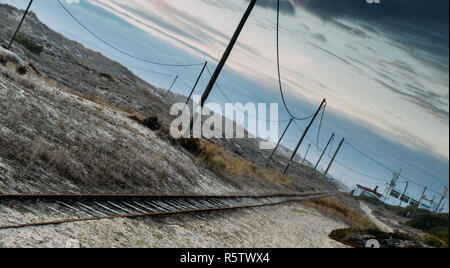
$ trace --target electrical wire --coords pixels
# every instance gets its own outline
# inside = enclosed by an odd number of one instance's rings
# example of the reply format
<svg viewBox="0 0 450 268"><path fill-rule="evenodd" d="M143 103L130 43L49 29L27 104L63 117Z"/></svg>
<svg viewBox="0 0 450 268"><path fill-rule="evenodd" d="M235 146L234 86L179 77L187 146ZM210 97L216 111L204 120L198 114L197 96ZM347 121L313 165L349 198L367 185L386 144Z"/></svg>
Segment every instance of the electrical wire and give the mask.
<svg viewBox="0 0 450 268"><path fill-rule="evenodd" d="M394 170L388 167L382 163L370 156L361 150L359 149L355 146L348 142L345 142L344 145L348 145L349 146L364 156L370 160L371 160L387 170L391 172L395 172Z"/></svg>
<svg viewBox="0 0 450 268"><path fill-rule="evenodd" d="M91 30L84 24L67 8L58 0L56 0L65 11L71 17L82 27L95 38L107 46L118 52L136 60L156 65L172 67L191 67L203 65L205 63L185 64L174 64L158 62L145 59L135 56L112 45ZM283 105L290 116L297 121L303 121L312 118L314 115L302 118L295 116L290 110L286 101L283 89L281 76L280 55L280 0L277 0L277 15L276 32L277 68L279 87ZM385 169L391 172L395 172L393 170L347 141L343 145L347 145ZM306 136L317 148L318 152L323 152L323 150L319 148L319 142L326 105L323 107L316 143L306 135ZM350 168L335 160L336 163L342 167L356 174L381 182L387 182L383 180ZM172 74L162 73L139 67L124 64L125 66L147 72L165 76L173 76ZM229 103L233 102L226 95L219 85L216 83L215 85L219 90L223 96ZM426 187L411 179L401 174L402 178L420 187ZM442 194L428 188L427 190L436 194ZM287 119L285 120L275 121L277 122L286 122L291 120ZM331 153L334 140L334 138L329 149ZM190 86L181 78L180 79L186 86ZM295 124L299 129L303 131L298 125L296 121L294 121ZM212 74L208 67L207 69L211 76ZM265 120L266 122L270 122L270 120ZM255 119L265 121L258 118Z"/></svg>
<svg viewBox="0 0 450 268"><path fill-rule="evenodd" d="M203 65L205 63L187 64L175 64L163 63L140 58L122 50L110 44L103 39L92 31L76 17L71 13L69 9L64 6L60 1L61 0L56 0L59 4L66 12L70 16L82 27L94 37L104 44L118 52L137 60L148 63L162 66L177 67L190 67Z"/></svg>
<svg viewBox="0 0 450 268"><path fill-rule="evenodd" d="M334 162L336 163L345 169L349 171L364 177L368 178L372 180L381 182L386 183L388 183L389 182L385 180L380 178L376 177L373 176L359 171L349 167L336 160Z"/></svg>
<svg viewBox="0 0 450 268"><path fill-rule="evenodd" d="M319 142L320 134L322 126L323 121L326 108L326 104L327 105L325 102L325 106L323 108L320 122L318 131L317 136L317 149L320 150L319 146Z"/></svg>
<svg viewBox="0 0 450 268"><path fill-rule="evenodd" d="M391 172L396 172L379 161L372 157L355 146L348 142L347 142L344 144L349 146L364 156L370 160L371 160L379 165L385 169ZM425 186L418 183L414 181L414 180L403 175L401 175L399 176L413 184L422 188L426 187ZM441 194L431 189L427 189L430 191L437 194Z"/></svg>
<svg viewBox="0 0 450 268"><path fill-rule="evenodd" d="M276 40L277 60L277 67L278 75L279 89L280 91L283 104L286 110L291 117L299 121L306 120L313 117L313 115L304 118L300 118L294 115L290 110L287 105L284 94L282 84L281 74L280 59L279 39L279 35L280 15L280 0L278 0L277 3L277 13L276 34Z"/></svg>
<svg viewBox="0 0 450 268"><path fill-rule="evenodd" d="M275 120L261 119L258 117L256 117L249 115L248 116L255 119L259 121L272 122L280 123L289 122L290 120L291 119L279 120ZM234 103L233 102L224 92L220 86L217 81L216 81L215 85L214 85L228 102L230 103ZM210 75L211 77L212 75L212 73L208 66L207 65L207 70ZM246 112L244 111L240 110L242 111L240 112Z"/></svg>

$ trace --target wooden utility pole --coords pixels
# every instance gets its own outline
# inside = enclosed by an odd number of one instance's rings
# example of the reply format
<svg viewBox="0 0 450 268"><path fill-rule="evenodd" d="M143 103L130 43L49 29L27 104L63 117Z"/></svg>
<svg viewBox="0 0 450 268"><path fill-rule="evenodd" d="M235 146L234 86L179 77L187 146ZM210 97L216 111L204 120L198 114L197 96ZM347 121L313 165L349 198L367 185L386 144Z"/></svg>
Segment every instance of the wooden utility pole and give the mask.
<svg viewBox="0 0 450 268"><path fill-rule="evenodd" d="M189 103L196 88L203 73L206 67L208 62L206 61L197 79L195 84L194 84L193 88L190 93L190 94L187 99L186 102L185 106L187 106ZM195 112L194 110L193 113Z"/></svg>
<svg viewBox="0 0 450 268"><path fill-rule="evenodd" d="M438 212L438 210L443 200L444 200L448 193L448 188L447 190L446 186L443 194L436 208L435 212Z"/></svg>
<svg viewBox="0 0 450 268"><path fill-rule="evenodd" d="M306 159L311 147L311 143L310 143L307 150L304 158L303 159L302 164L303 166Z"/></svg>
<svg viewBox="0 0 450 268"><path fill-rule="evenodd" d="M166 95L170 92L175 84L179 77L179 75L177 75L174 80L173 82L166 93Z"/></svg>
<svg viewBox="0 0 450 268"><path fill-rule="evenodd" d="M403 193L400 197L400 200L399 207L401 207L402 201L402 197L404 197L406 193L409 183L410 182L406 182L406 185Z"/></svg>
<svg viewBox="0 0 450 268"><path fill-rule="evenodd" d="M434 202L434 201L436 197L434 194L432 198L430 201L430 210L431 212Z"/></svg>
<svg viewBox="0 0 450 268"><path fill-rule="evenodd" d="M212 76L201 98L200 106L203 107L207 99L215 84L217 79L221 72L233 48L236 43L241 32L255 5L258 0L251 0L251 1L239 24L226 49Z"/></svg>
<svg viewBox="0 0 450 268"><path fill-rule="evenodd" d="M333 133L328 142L321 155L319 159L314 168L316 171L317 169L317 168L321 161L328 148L328 147L333 139L334 139L335 135L334 133Z"/></svg>
<svg viewBox="0 0 450 268"><path fill-rule="evenodd" d="M418 208L420 208L421 203L423 200L424 199L427 188L427 185L426 187L425 185L424 190L420 198Z"/></svg>
<svg viewBox="0 0 450 268"><path fill-rule="evenodd" d="M289 168L293 160L296 155L298 150L300 147L310 128L314 122L317 116L322 109L323 107L326 103L326 99L324 99L317 110L309 124L305 130L301 138L293 152L293 153L290 159L287 164L285 169L283 173L283 175L285 175Z"/></svg>
<svg viewBox="0 0 450 268"><path fill-rule="evenodd" d="M10 42L7 48L9 51L11 47L16 37L16 36L20 29L29 10L33 2L33 0L30 0L30 1L20 22Z"/></svg>
<svg viewBox="0 0 450 268"><path fill-rule="evenodd" d="M397 181L402 171L402 169L400 169L399 172L395 172L393 173L393 177L390 183L389 188L388 188L384 198L384 201L382 202L386 202L387 197L389 196L390 192L395 185L396 185L396 181Z"/></svg>
<svg viewBox="0 0 450 268"><path fill-rule="evenodd" d="M268 160L268 162L270 162L272 158L279 146L287 131L292 123L294 119L292 118L291 118L288 124L279 140L276 146L272 152Z"/></svg>
<svg viewBox="0 0 450 268"><path fill-rule="evenodd" d="M337 156L337 155L341 148L345 140L345 138L343 138L339 144L339 145L330 162L324 174L323 173L323 178L327 178L326 177L333 163Z"/></svg>

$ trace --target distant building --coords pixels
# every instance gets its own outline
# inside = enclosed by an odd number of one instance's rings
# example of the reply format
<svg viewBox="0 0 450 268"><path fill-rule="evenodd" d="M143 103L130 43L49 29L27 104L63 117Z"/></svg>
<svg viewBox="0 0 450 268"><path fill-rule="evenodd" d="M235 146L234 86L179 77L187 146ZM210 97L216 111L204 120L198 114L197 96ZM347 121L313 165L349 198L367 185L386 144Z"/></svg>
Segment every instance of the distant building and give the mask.
<svg viewBox="0 0 450 268"><path fill-rule="evenodd" d="M371 189L360 185L358 184L356 189L353 194L355 195L353 196L358 196L365 195L370 197L374 197L379 199L382 198L383 195L382 194L377 192L378 187L374 188L376 189Z"/></svg>
<svg viewBox="0 0 450 268"><path fill-rule="evenodd" d="M401 201L407 204L409 204L409 203L411 199L411 198L407 196L402 194L400 198Z"/></svg>
<svg viewBox="0 0 450 268"><path fill-rule="evenodd" d="M397 199L399 199L401 195L401 193L393 189L392 189L390 193L388 194L391 196Z"/></svg>
<svg viewBox="0 0 450 268"><path fill-rule="evenodd" d="M420 203L419 205L419 201L412 199L411 200L409 204L410 206L415 207L419 207Z"/></svg>

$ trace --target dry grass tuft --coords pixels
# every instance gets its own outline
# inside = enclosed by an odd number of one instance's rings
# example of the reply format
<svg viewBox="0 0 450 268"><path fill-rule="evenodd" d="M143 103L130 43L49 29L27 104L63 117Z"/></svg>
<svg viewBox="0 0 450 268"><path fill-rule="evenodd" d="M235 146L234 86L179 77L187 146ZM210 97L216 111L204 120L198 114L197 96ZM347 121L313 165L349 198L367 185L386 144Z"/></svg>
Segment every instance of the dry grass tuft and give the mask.
<svg viewBox="0 0 450 268"><path fill-rule="evenodd" d="M349 207L339 203L339 202L330 198L321 198L323 199L318 199L311 202L313 207L317 209L326 215L330 217L339 219L353 228L362 229L375 229L377 228L368 218L352 209Z"/></svg>
<svg viewBox="0 0 450 268"><path fill-rule="evenodd" d="M259 168L252 162L239 156L234 156L227 152L220 146L213 143L204 141L197 139L189 138L191 139L182 139L178 140L179 144L198 157L198 162L205 165L213 172L220 177L232 180L236 178L240 178L250 180L264 180L272 183L283 184L288 187L293 187L293 180L286 176L281 176L275 171L265 171Z"/></svg>
<svg viewBox="0 0 450 268"><path fill-rule="evenodd" d="M10 80L14 81L28 89L35 89L35 81L33 77L29 75L25 75L27 74L27 68L24 66L19 66L14 64L10 64L15 68L15 72L8 68L8 63L6 63L6 68L2 66L0 66L0 73L6 78Z"/></svg>
<svg viewBox="0 0 450 268"><path fill-rule="evenodd" d="M265 170L257 166L252 162L240 156L236 156L229 152L219 145L199 139L193 138L185 138L175 139L171 136L169 126L161 122L157 116L150 116L144 117L134 114L130 118L151 129L158 132L159 136L173 144L178 144L197 157L197 164L203 165L219 177L227 180L228 182L237 186L243 182L249 185L256 184L260 184L273 187L275 185L290 189L294 189L294 184L292 179L287 176L281 176L276 170Z"/></svg>

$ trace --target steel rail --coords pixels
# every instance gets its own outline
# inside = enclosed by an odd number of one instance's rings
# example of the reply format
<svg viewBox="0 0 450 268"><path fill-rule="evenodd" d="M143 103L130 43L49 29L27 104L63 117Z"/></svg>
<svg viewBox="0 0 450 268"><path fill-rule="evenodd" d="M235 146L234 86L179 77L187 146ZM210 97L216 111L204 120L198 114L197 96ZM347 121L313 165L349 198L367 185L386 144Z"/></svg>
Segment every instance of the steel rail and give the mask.
<svg viewBox="0 0 450 268"><path fill-rule="evenodd" d="M291 195L273 195L251 196L234 197L226 196L213 196L208 199L215 199L210 203L214 207L204 207L192 206L184 208L181 207L174 210L165 209L160 211L151 211L145 212L142 210L137 210L137 213L123 209L127 213L125 214L105 216L64 219L58 220L39 222L35 222L23 224L15 224L0 226L0 230L53 225L58 225L68 223L94 221L109 219L144 217L162 215L172 215L190 213L203 212L222 211L238 209L253 208L277 205L286 203L327 197L339 194L339 192L332 192L316 193L310 193ZM8 196L9 200L13 197L19 197L20 201L22 196L33 197L39 196L64 197L68 197L70 198L82 196L86 196L90 197L94 196L98 197L125 196L130 197L142 196L155 198L161 196L149 195L129 195L117 194L96 195L92 194L82 195L75 194L67 195L20 195L14 194L12 195L2 195L3 197ZM176 196L177 201L182 201L189 204L187 201L194 200L207 200L206 196L195 196L192 198L184 196ZM262 199L261 203L248 204L247 200L239 200L243 198L256 199ZM264 200L268 198L283 198L283 200L268 202ZM235 202L220 202L224 200L232 200ZM107 203L112 204L110 199ZM116 208L120 208L120 206L116 206ZM168 199L168 201L174 201L169 199Z"/></svg>
<svg viewBox="0 0 450 268"><path fill-rule="evenodd" d="M103 199L107 198L110 202L110 199L121 199L144 198L220 198L224 199L243 198L261 198L284 197L299 197L310 194L312 193L289 193L285 194L281 193L272 194L254 195L201 195L177 194L173 195L165 194L74 194L69 194L0 194L0 201L9 200L16 200L37 199L41 200L46 199L51 199L55 200L62 199Z"/></svg>

